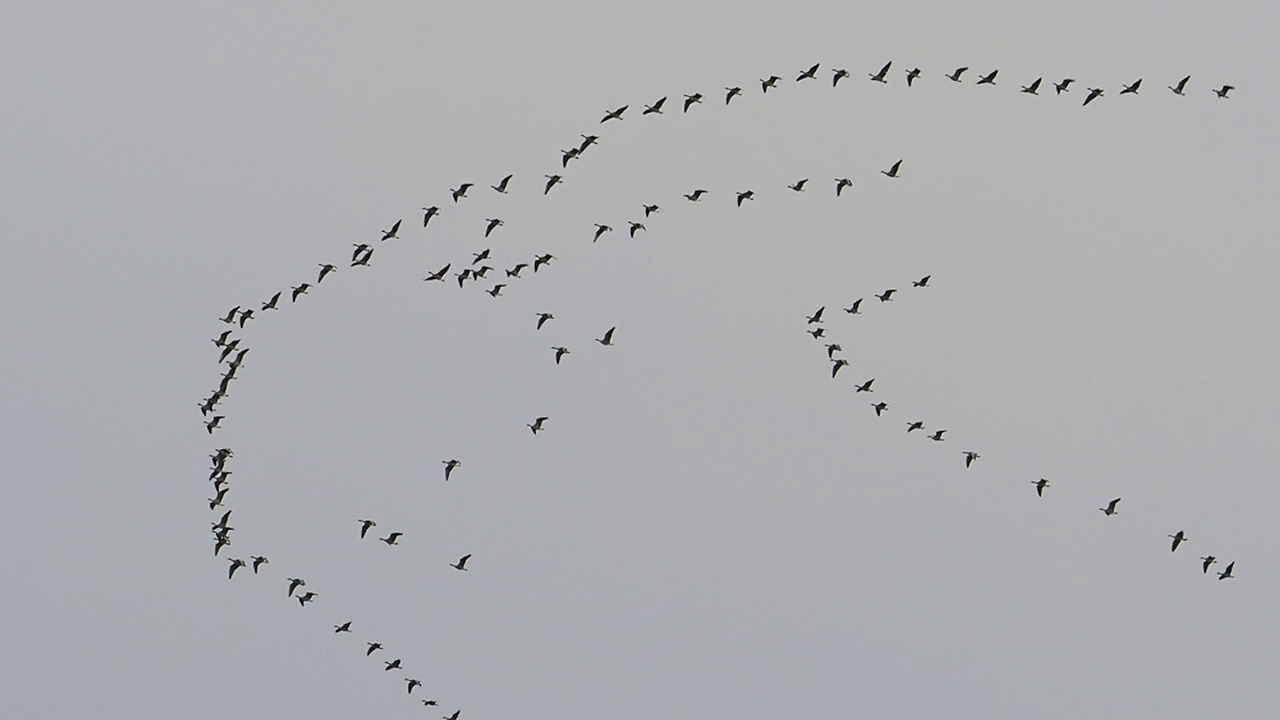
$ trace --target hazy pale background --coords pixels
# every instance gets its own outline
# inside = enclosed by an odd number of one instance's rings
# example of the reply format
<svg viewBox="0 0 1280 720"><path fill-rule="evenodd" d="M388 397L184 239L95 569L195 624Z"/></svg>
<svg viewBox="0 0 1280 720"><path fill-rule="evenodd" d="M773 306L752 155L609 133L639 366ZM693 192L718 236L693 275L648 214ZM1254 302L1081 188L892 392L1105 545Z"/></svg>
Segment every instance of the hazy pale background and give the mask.
<svg viewBox="0 0 1280 720"><path fill-rule="evenodd" d="M1279 566L1272 549L1280 462L1280 334L1276 333L1277 9L1271 2L991 2L962 3L397 2L329 9L317 3L8 3L0 13L0 223L4 236L4 500L0 514L0 705L13 718L424 717L506 718L1276 717ZM216 317L314 277L319 261L343 267L298 303L251 322L242 334L252 350L224 405L225 427L210 439L195 404L217 385ZM560 259L497 298L420 278L487 245L503 267L548 251ZM212 558L206 455L231 445L234 546ZM803 334L805 316L825 303L830 333L854 364L833 381L821 345ZM540 185L583 131L603 136L547 198ZM402 241L380 244L371 268L347 269L351 248L403 216ZM376 639L426 686L407 698L403 678L362 653ZM406 533L400 548L357 539L358 516ZM227 557L269 556L262 573L226 580ZM1233 582L1203 577L1197 556L1239 561ZM634 242L622 231L646 201L664 206ZM916 418L951 431L940 445L902 431ZM291 575L319 594L306 609L284 596ZM643 104L671 94L665 116L639 117ZM417 208L434 203L446 210L424 233ZM1016 88L1043 74L1046 96L1025 97ZM625 122L598 125L604 111L630 103ZM831 197L832 177L855 179L849 198ZM439 461L452 456L465 464L446 486ZM707 101L683 116L677 101L698 90ZM1181 528L1191 540L1172 556L1165 536ZM750 187L759 198L736 211L729 195ZM959 64L973 68L964 86L941 78ZM457 206L447 192L466 180L478 186ZM1077 77L1070 95L1054 97L1049 81ZM904 176L892 182L876 172L901 157ZM488 242L480 236L485 217L507 220ZM757 79L777 73L780 89L761 97ZM891 58L891 85L865 79ZM997 68L996 87L974 87L976 73ZM823 63L818 82L793 82L813 62ZM552 417L536 439L523 426L540 414ZM737 84L747 92L725 109L722 87ZM697 186L712 192L700 206L679 199ZM888 286L902 289L893 304L868 298ZM914 65L925 75L908 91L901 71ZM1146 79L1138 97L1116 95L1137 76ZM865 295L862 318L835 312ZM590 342L617 324L616 348ZM1164 88L1192 73L1187 98ZM618 228L593 247L592 223ZM853 395L853 384L873 376L876 393ZM514 172L508 197L486 188ZM1209 93L1224 82L1238 86L1228 101ZM1040 500L1029 483L1041 476L1053 484ZM1108 93L1083 110L1086 85ZM474 552L468 574L445 565ZM1116 518L1095 508L1123 495ZM853 73L832 91L831 66ZM573 350L557 369L549 346ZM960 450L983 453L965 472ZM535 311L557 316L535 333ZM811 176L804 195L783 186Z"/></svg>

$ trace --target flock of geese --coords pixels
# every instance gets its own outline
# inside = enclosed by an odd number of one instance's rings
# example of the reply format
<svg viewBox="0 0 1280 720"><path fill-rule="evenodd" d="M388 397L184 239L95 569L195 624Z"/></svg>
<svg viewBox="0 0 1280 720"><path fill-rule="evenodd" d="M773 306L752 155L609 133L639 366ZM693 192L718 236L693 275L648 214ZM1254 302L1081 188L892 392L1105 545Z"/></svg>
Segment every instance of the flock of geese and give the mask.
<svg viewBox="0 0 1280 720"><path fill-rule="evenodd" d="M239 334L249 323L284 309L283 298L287 292L291 306L340 270L335 262L320 262L314 278L272 293L264 302L236 305L219 318L225 327L213 339L223 371L216 389L198 403L208 435L221 431L226 417L218 412L249 351ZM498 271L498 254L488 246L466 258L451 260L422 278L427 282L456 281L458 288L488 280L490 273L506 282L492 282L482 291L497 299L511 285L534 276L558 258L550 252L508 259ZM235 453L230 447L219 447L210 454L209 478L214 490L207 503L217 519L212 525L215 558L232 544L231 509L225 509L232 471L228 466ZM827 338L825 305L806 318L806 331L823 345L833 381L849 364L839 343ZM390 241L401 240L402 220L396 220L374 240L354 244L347 268L372 267L375 255ZM663 210L658 202L639 203L636 216L624 220L629 239L648 231L645 222ZM227 578L233 581L238 571L259 575L270 562L265 555L228 558ZM570 149L561 151L559 168L562 173L601 139L599 135L583 133ZM320 596L302 578L286 577L284 597L294 599L304 608ZM927 428L921 419L906 423L906 433L918 432L937 444L946 441L947 428ZM409 696L424 683L408 675L400 656L383 662L385 672L401 671ZM501 217L486 217L476 231L481 240L490 240L506 224ZM454 207L471 198L476 183L464 182L448 191ZM737 209L758 198L755 189L724 190ZM506 195L519 187L513 172L488 186L496 195ZM439 204L422 207L422 235L430 234L431 221L446 212ZM535 182L544 197L565 181L564 175L552 173ZM777 184L777 192L805 193L810 187L810 177ZM615 230L609 222L600 222L584 233L593 245ZM849 176L831 179L833 196L840 198L856 184ZM900 158L878 172L894 181L904 176L904 160ZM915 87L928 77L918 68L909 68L901 76L908 87ZM698 203L715 194L703 187L680 194L687 203ZM538 416L526 425L534 436L549 430L550 416ZM606 112L599 124L624 121L630 104ZM781 76L773 75L760 80L761 95L779 91ZM892 61L867 75L871 82L889 83ZM453 457L443 461L443 481L449 481L463 465ZM667 96L645 105L641 115L663 115ZM798 72L795 82L816 80L822 65L815 64ZM703 93L684 94L682 114L703 103ZM542 332L555 315L541 310L535 313L534 331ZM606 329L594 342L605 348L613 346L617 326ZM358 539L363 541L378 523L370 519L358 519ZM559 366L572 351L565 344L552 345L554 364ZM1044 78L1040 76L1019 87L1022 94L1038 95ZM853 394L874 393L875 377L854 383ZM1176 96L1187 96L1190 75L1167 87ZM840 309L847 318L862 314L863 297ZM830 68L832 88L853 76L844 69ZM893 301L898 288L887 288L875 295L879 307ZM1139 95L1142 78L1122 86L1117 95ZM1088 87L1082 104L1086 106L1104 95L1104 88ZM973 84L996 86L999 69L981 75ZM398 529L376 539L389 546L396 546L404 532ZM744 95L742 86L725 87L724 105ZM961 84L969 67L960 67L940 77ZM1052 83L1057 96L1070 92L1074 77ZM368 640L363 654L367 657L385 650L382 641ZM1180 529L1170 537L1172 553L1190 538ZM1043 478L1031 481L1037 496L1043 498L1051 483ZM1200 568L1206 576L1218 559L1213 554L1200 557ZM1109 518L1118 514L1119 496L1099 509ZM983 456L974 450L961 450L966 469ZM353 633L353 620L332 624L334 634ZM885 417L891 406L883 400L870 403L877 417ZM465 573L472 555L467 553L449 566ZM931 274L911 281L911 289L930 288ZM1234 578L1234 560L1216 575L1219 580ZM1212 93L1225 100L1234 87L1224 83ZM435 699L420 699L424 706L437 706ZM459 720L460 709L442 719Z"/></svg>

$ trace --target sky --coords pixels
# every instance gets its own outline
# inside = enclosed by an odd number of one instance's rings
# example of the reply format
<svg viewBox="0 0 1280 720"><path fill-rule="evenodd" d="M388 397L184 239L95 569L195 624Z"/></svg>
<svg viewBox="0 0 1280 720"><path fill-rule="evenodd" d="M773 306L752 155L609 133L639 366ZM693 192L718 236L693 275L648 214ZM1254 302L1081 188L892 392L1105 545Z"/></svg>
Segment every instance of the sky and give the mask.
<svg viewBox="0 0 1280 720"><path fill-rule="evenodd" d="M970 3L496 3L383 2L333 9L309 3L11 3L0 11L5 107L0 116L0 225L6 233L3 451L7 498L0 512L0 691L9 714L23 718L408 717L781 717L1273 718L1280 564L1270 550L1280 456L1280 337L1274 330L1278 166L1273 3L1023 3L989 0ZM233 305L258 309L277 290L285 297L234 332L249 352L209 433L197 408L227 369L212 344ZM226 507L210 511L209 453L234 448ZM452 276L488 247L495 273L459 288ZM806 319L822 306L826 338L850 364L837 374ZM215 557L209 526L230 509L233 544ZM564 168L560 156L586 133L601 139ZM504 271L547 252L552 263L508 280ZM287 578L304 578L314 603L289 599ZM229 557L270 561L227 579ZM375 247L370 267L349 267L357 243ZM905 429L918 419L941 443ZM422 280L450 263L448 283ZM1165 89L1191 74L1185 97ZM446 484L441 461L463 462ZM888 84L868 81L889 60ZM1039 97L1017 92L1043 76ZM420 207L442 208L424 229ZM315 286L321 262L339 269ZM667 95L662 115L640 112ZM378 521L362 541L358 518ZM1076 78L1061 96L1048 83ZM1082 108L1088 86L1105 94Z"/></svg>

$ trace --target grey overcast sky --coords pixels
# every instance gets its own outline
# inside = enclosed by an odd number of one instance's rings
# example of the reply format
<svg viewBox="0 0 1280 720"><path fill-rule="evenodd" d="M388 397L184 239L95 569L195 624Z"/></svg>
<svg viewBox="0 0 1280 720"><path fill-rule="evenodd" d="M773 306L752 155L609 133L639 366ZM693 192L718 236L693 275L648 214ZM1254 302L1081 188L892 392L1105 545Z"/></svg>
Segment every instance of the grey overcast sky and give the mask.
<svg viewBox="0 0 1280 720"><path fill-rule="evenodd" d="M1277 7L1275 2L648 2L167 3L8 2L0 13L0 225L4 234L4 501L0 515L0 704L8 718L414 718L462 712L462 718L1272 718L1278 710L1275 515L1280 502L1280 335L1277 331ZM286 298L236 333L251 350L218 411L227 418L211 437L196 408L225 370L211 344L231 306L258 307L279 289ZM230 446L232 545L213 557L208 453ZM455 273L487 246L497 275L464 287L421 279L449 262ZM823 305L826 332L850 363L837 376L804 319ZM287 294L330 261L340 269L293 304ZM503 271L543 252L557 260L509 282ZM560 156L586 132L602 139L562 171ZM288 577L304 578L316 601L304 607L286 597ZM348 267L355 243L376 245L370 268ZM228 557L271 561L227 580ZM941 443L905 430L913 420L948 432ZM379 242L380 232L403 217L400 239ZM448 194L463 181L476 186L457 204ZM1189 541L1171 554L1168 536L1181 529ZM419 207L443 208L424 231ZM441 460L464 462L446 485ZM867 80L892 59L887 85ZM1185 97L1165 88L1190 73ZM357 517L379 522L362 542ZM1038 98L1017 91L1043 76ZM617 325L612 348L592 342ZM663 115L640 112L668 95ZM510 172L509 194L488 189ZM595 222L615 228L592 244ZM1097 508L1122 496L1114 518ZM396 548L373 539L403 531ZM833 178L854 181L837 200ZM544 175L565 177L544 196ZM447 566L470 552L467 573ZM1106 93L1082 108L1088 86ZM683 114L686 93L706 99ZM862 296L862 315L839 312ZM1214 575L1234 559L1235 580ZM1077 79L1060 97L1050 82ZM486 217L506 222L483 238ZM1198 557L1221 559L1206 576ZM744 87L726 108L724 87ZM551 346L572 350L557 367Z"/></svg>

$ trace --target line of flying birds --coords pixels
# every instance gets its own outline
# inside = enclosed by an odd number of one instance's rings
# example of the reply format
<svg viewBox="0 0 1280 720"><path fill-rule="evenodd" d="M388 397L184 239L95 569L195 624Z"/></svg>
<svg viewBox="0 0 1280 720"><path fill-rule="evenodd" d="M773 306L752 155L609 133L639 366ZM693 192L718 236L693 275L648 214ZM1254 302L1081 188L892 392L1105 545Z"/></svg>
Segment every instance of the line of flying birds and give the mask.
<svg viewBox="0 0 1280 720"><path fill-rule="evenodd" d="M234 334L250 321L278 308L286 292L292 305L340 268L334 263L320 263L314 282L304 282L274 293L264 302L251 306L237 305L219 319L228 327L212 340L219 352L218 364L227 364L216 389L199 403L207 434L220 430L225 416L217 412L250 349ZM229 489L231 448L221 447L210 454L213 497L207 499L211 512L223 508ZM808 333L824 342L833 380L850 362L837 354L843 352L839 343L825 341L824 306L807 318ZM370 267L377 247L387 241L400 239L402 219L378 233L378 241L354 243L349 267ZM472 261L452 276L461 289L468 282L484 279L496 268L486 263L494 259L491 248L472 253ZM504 271L506 280L518 280L529 267L534 274L558 258L547 251L517 262ZM231 510L224 510L212 525L215 557L231 543ZM580 142L560 153L561 172L600 141L600 135L582 133ZM229 557L228 580L244 567L251 567L254 576L270 561L263 555L249 555L249 560ZM307 585L302 578L287 578L287 595L304 607L320 596L314 591L298 592ZM648 230L643 221L662 210L658 203L641 204L643 217L626 221L629 238ZM933 441L944 442L946 429L925 430L923 421L911 421L906 432L921 431ZM507 223L500 217L486 217L480 229L487 240ZM560 173L544 174L540 195L546 196L566 179ZM726 192L738 208L758 198L754 189ZM875 83L889 84L893 63L889 62L867 77ZM458 204L476 185L466 181L449 190L452 202ZM500 196L510 193L514 174L508 174L489 187ZM457 260L429 273L424 281L446 281ZM642 115L662 115L668 98L664 96L645 106ZM629 104L605 112L599 124L623 120ZM848 176L832 179L834 194L838 198L855 183ZM799 71L795 82L819 79L820 63ZM904 69L905 85L912 88L925 76L919 68ZM443 212L439 205L423 206L423 229ZM684 94L682 114L704 101L703 93ZM699 203L711 193L704 187L681 194L688 202ZM1122 86L1117 95L1138 95L1144 81L1140 78ZM777 89L782 77L772 75L759 81L762 94ZM593 244L614 230L610 224L595 223L591 240ZM546 430L547 416L538 416L526 425L534 436ZM1038 77L1020 88L1021 93L1038 96L1044 77ZM889 178L901 178L902 158L878 172ZM1056 95L1068 93L1076 80L1068 77L1052 83ZM1176 96L1186 96L1191 75L1167 87ZM791 192L806 192L811 178L801 178L784 184ZM443 460L445 482L463 465L458 459ZM980 75L975 84L997 86L998 69ZM1082 105L1087 106L1105 94L1102 88L1088 87ZM397 545L405 533L397 530L377 539L391 547ZM540 330L556 316L549 312L536 312L535 330ZM852 75L844 69L831 68L832 88ZM969 67L959 67L942 77L961 84ZM743 95L741 86L725 87L724 105ZM611 327L594 341L603 346L612 346L616 327ZM1181 529L1170 536L1172 552L1189 539ZM362 540L377 523L373 520L359 519L359 536ZM1100 509L1108 517L1116 515L1121 498L1115 498ZM571 350L562 345L553 345L554 361L557 366ZM855 394L874 391L875 377L855 385ZM459 571L467 571L471 553L448 565ZM1210 554L1201 558L1202 573L1207 574L1218 558ZM966 469L982 456L967 449L962 452ZM890 302L897 290L891 287L874 296L882 303ZM484 292L497 299L508 285L498 282ZM842 310L849 315L860 315L863 297ZM1225 83L1211 92L1225 100L1234 87ZM885 401L870 403L878 418L890 409ZM1031 482L1041 498L1050 482L1043 478ZM1234 561L1217 574L1220 580L1234 578ZM337 634L352 632L352 620L332 626ZM409 695L423 684L417 679L404 677ZM384 648L380 642L366 642L366 657ZM385 662L385 670L403 670L401 658ZM928 288L931 277L927 275L911 283L913 288ZM443 720L459 720L459 710ZM436 700L423 701L423 705L436 706Z"/></svg>

